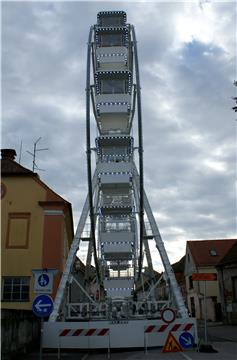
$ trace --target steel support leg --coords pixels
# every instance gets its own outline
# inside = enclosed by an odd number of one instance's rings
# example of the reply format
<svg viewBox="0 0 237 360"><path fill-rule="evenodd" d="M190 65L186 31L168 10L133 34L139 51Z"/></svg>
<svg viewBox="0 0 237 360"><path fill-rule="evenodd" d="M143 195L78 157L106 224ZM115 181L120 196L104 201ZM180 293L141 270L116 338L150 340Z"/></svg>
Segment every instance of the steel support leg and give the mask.
<svg viewBox="0 0 237 360"><path fill-rule="evenodd" d="M170 288L174 297L175 302L179 313L182 318L188 318L188 312L186 307L178 285L172 268L162 239L152 211L147 196L144 190L144 208L148 218L153 234L156 244L158 250L165 270L169 281ZM139 180L139 175L135 163L134 166L134 176L137 189L140 183Z"/></svg>
<svg viewBox="0 0 237 360"><path fill-rule="evenodd" d="M49 322L55 322L59 314L63 307L63 301L65 297L65 293L69 278L70 273L72 272L72 268L76 257L76 254L79 248L80 240L86 221L89 211L89 196L87 195L86 201L85 201L79 222L77 228L75 236L70 248L65 267L63 274L61 278L60 282L54 302L54 309L49 318ZM97 183L97 173L95 171L93 178L92 183L93 193Z"/></svg>

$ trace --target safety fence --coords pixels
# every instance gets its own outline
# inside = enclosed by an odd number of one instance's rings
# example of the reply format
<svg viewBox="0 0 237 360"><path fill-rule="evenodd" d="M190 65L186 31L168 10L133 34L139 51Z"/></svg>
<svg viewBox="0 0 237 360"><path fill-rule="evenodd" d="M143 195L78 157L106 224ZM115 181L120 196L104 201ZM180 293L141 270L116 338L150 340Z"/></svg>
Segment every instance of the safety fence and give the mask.
<svg viewBox="0 0 237 360"><path fill-rule="evenodd" d="M62 343L61 339L63 338L70 337L85 337L89 338L93 336L104 337L108 337L108 350L107 355L109 360L110 358L110 329L108 328L93 328L89 329L79 328L78 329L74 328L73 329L65 328L66 329L61 329L59 330L58 339L58 359L61 359L61 353ZM88 350L90 347L90 342L88 342Z"/></svg>
<svg viewBox="0 0 237 360"><path fill-rule="evenodd" d="M162 333L168 336L170 332L171 333L182 332L187 332L191 330L191 329L195 331L195 328L193 323L177 323L173 324L163 324L156 326L158 325L148 325L144 327L144 351L147 355L148 351L149 343L149 335L154 334L162 334Z"/></svg>

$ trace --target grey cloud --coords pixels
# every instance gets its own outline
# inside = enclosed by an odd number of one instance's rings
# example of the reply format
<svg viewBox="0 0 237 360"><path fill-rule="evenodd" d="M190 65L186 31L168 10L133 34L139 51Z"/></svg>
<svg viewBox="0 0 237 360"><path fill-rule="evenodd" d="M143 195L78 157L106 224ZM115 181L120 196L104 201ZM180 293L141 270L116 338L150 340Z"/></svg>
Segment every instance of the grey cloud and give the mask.
<svg viewBox="0 0 237 360"><path fill-rule="evenodd" d="M215 21L213 31L215 42L205 43L198 38L189 43L178 43L175 25L177 17L182 17L187 7L192 8L197 15L197 4L179 3L69 2L4 2L2 34L3 108L2 147L14 147L19 153L20 141L23 140L22 164L31 168L31 157L24 151L32 149L34 141L41 135L40 147L49 147L49 151L38 155L38 166L47 170L40 173L42 180L72 203L76 225L86 196L87 186L85 146L85 88L86 54L89 27L96 22L96 13L101 10L125 10L129 21L135 25L138 43L142 96L144 142L145 185L154 213L164 215L156 218L168 248L172 241L178 240L176 253L170 252L171 260L183 255L186 239L195 238L227 237L235 233L235 193L234 189L235 161L234 149L235 135L235 125L231 99L234 93L232 82L235 69L234 37L235 17L233 4L211 4ZM155 263L161 264L156 257Z"/></svg>

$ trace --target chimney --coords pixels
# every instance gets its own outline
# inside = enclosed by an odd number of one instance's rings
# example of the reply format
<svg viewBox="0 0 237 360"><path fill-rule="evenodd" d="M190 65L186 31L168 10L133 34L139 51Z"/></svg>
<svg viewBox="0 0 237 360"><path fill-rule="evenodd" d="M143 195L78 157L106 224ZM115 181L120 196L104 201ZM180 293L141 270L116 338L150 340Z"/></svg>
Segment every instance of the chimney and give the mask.
<svg viewBox="0 0 237 360"><path fill-rule="evenodd" d="M14 161L16 156L17 155L15 150L13 149L1 149L1 156L2 160L10 160Z"/></svg>

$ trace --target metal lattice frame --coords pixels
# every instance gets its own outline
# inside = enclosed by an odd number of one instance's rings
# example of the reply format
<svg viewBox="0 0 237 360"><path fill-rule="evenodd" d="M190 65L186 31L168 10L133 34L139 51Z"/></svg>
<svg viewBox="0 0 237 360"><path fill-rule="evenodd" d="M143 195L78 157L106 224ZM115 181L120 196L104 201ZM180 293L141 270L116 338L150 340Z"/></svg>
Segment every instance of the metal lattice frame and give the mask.
<svg viewBox="0 0 237 360"><path fill-rule="evenodd" d="M93 252L97 283L106 291L107 300L112 300L118 293L120 297L128 298L133 296L133 289L136 283L143 283L142 272L144 253L146 257L150 276L150 294L156 283L152 263L144 217L146 215L158 250L163 264L173 298L179 314L183 318L187 317L187 311L178 286L147 197L144 191L143 170L143 145L141 95L137 46L135 31L133 26L126 24L126 14L122 12L100 12L98 16L98 24L90 28L87 53L86 100L86 129L88 194L69 254L54 303L54 310L50 317L50 321L56 321L60 316L60 312L66 307L66 290L69 285L73 264L80 244L80 240L88 215L90 219L90 232L86 270L86 278L87 282ZM96 140L97 152L96 158L97 166L92 180L91 147L91 107L92 107L99 135ZM133 154L135 149L131 135L131 131L135 113L137 113L139 172L134 163ZM121 34L122 45L109 47L103 45L99 36L107 36L107 42L114 33ZM107 25L113 17L120 16L118 25ZM125 93L117 92L116 87L124 86ZM125 269L129 275L129 279L123 276L121 269ZM96 240L96 228L100 231ZM95 245L97 240L98 246L98 253ZM89 294L83 289L89 300ZM131 82L135 77L135 83ZM91 62L93 71L91 73ZM107 92L104 92L104 85ZM129 286L124 288L120 286Z"/></svg>

